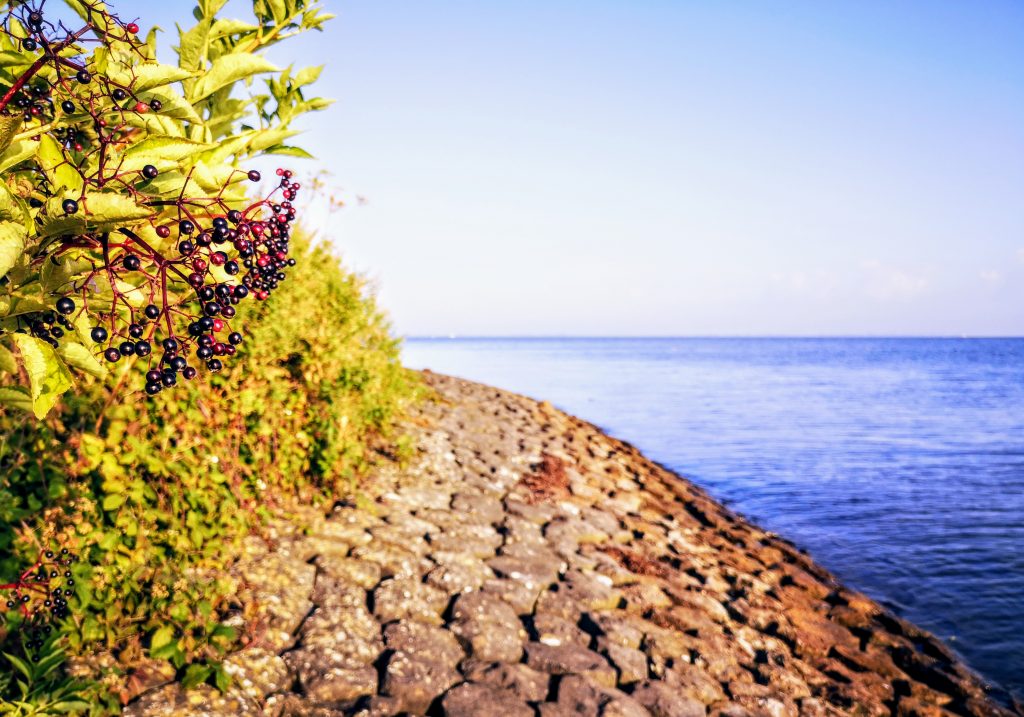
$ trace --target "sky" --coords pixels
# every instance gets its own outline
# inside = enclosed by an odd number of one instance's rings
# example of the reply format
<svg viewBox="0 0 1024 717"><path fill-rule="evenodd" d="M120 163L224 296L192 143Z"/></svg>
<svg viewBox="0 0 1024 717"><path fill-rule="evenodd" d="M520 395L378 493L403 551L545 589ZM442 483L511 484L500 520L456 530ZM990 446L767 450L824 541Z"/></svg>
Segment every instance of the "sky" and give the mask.
<svg viewBox="0 0 1024 717"><path fill-rule="evenodd" d="M1024 4L1017 2L691 2L660 0L417 0L325 0L336 15L326 31L280 47L269 55L276 63L326 64L318 93L338 100L329 110L303 121L300 143L319 157L318 162L287 161L303 173L326 168L345 196L366 198L330 216L313 206L306 214L351 266L369 278L400 335L1024 335ZM169 27L192 6L181 0L160 5L121 0L118 11Z"/></svg>

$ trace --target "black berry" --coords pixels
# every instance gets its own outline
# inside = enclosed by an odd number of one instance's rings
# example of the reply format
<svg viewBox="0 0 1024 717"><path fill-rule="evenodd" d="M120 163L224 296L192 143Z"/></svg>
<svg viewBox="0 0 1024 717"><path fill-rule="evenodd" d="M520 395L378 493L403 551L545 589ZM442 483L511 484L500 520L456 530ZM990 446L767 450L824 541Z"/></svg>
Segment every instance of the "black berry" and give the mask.
<svg viewBox="0 0 1024 717"><path fill-rule="evenodd" d="M90 336L93 341L97 343L103 342L108 338L108 333L106 329L102 327L95 327L91 329Z"/></svg>
<svg viewBox="0 0 1024 717"><path fill-rule="evenodd" d="M153 179L157 177L159 172L157 168L153 165L145 165L142 170L142 174L145 178L149 179Z"/></svg>
<svg viewBox="0 0 1024 717"><path fill-rule="evenodd" d="M77 212L79 208L78 202L74 200L70 199L65 199L62 203L62 208L65 213L69 215Z"/></svg>
<svg viewBox="0 0 1024 717"><path fill-rule="evenodd" d="M63 297L58 299L55 305L56 310L61 314L67 315L73 312L76 307L75 303L70 297Z"/></svg>

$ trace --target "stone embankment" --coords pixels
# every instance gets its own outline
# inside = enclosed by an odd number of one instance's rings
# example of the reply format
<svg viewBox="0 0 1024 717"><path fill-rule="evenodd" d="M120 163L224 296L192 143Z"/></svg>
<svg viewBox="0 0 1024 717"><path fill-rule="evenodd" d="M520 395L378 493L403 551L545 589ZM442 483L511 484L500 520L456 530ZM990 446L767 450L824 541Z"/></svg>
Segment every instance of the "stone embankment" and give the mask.
<svg viewBox="0 0 1024 717"><path fill-rule="evenodd" d="M235 684L224 696L207 686L184 692L177 683L154 684L127 707L128 715L422 715L524 717L727 717L805 715L1013 715L989 700L980 682L937 640L841 584L791 544L742 520L688 482L645 459L637 450L548 405L484 386L427 373L437 396L416 409L403 425L418 449L408 466L386 465L368 482L366 504L337 506L303 531L278 530L272 540L253 540L251 557L235 568L247 587L240 593L255 639L226 662Z"/></svg>

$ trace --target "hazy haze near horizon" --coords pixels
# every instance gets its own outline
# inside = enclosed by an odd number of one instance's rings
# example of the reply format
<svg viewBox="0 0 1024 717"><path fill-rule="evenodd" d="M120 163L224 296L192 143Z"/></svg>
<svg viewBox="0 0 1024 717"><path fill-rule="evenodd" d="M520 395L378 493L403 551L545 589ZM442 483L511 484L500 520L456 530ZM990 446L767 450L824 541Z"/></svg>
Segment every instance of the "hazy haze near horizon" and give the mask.
<svg viewBox="0 0 1024 717"><path fill-rule="evenodd" d="M303 141L346 189L369 200L335 215L326 229L352 265L373 278L399 332L412 335L969 334L1024 334L1024 5L1008 2L965 4L939 2L738 4L637 1L483 3L328 1L339 17L324 34L305 40L303 62L327 64L319 93L340 101L309 121ZM117 8L171 28L178 6L152 10L125 0ZM279 61L296 56L282 45Z"/></svg>

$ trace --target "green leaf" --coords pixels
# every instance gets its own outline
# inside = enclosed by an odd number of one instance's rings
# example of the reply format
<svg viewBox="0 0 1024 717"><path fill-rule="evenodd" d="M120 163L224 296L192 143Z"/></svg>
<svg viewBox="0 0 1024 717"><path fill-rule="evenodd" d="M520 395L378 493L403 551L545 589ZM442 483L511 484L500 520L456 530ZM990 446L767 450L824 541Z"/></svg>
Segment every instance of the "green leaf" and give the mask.
<svg viewBox="0 0 1024 717"><path fill-rule="evenodd" d="M206 73L193 86L189 99L194 103L202 100L219 90L229 86L235 82L265 72L277 71L277 67L261 56L241 53L222 56L214 61Z"/></svg>
<svg viewBox="0 0 1024 717"><path fill-rule="evenodd" d="M10 221L0 221L0 278L4 277L17 263L24 251L27 232L23 224Z"/></svg>
<svg viewBox="0 0 1024 717"><path fill-rule="evenodd" d="M110 511L116 510L118 508L125 502L125 496L117 494L109 494L103 499L102 506L103 510ZM162 630L168 628L160 628ZM154 640L157 638L154 635Z"/></svg>
<svg viewBox="0 0 1024 717"><path fill-rule="evenodd" d="M214 683L218 690L223 693L227 692L231 685L231 677L224 667L222 663L217 663L214 667Z"/></svg>
<svg viewBox="0 0 1024 717"><path fill-rule="evenodd" d="M58 398L72 386L72 378L67 368L50 344L29 335L14 333L12 337L20 353L29 376L33 411L38 419L42 419L52 409Z"/></svg>
<svg viewBox="0 0 1024 717"><path fill-rule="evenodd" d="M20 409L32 413L32 401L27 389L20 387L0 387L0 405L5 405Z"/></svg>
<svg viewBox="0 0 1024 717"><path fill-rule="evenodd" d="M22 123L22 116L18 114L7 116L0 116L0 152L5 151L11 144L14 137L20 128Z"/></svg>
<svg viewBox="0 0 1024 717"><path fill-rule="evenodd" d="M4 657L29 680L32 681L32 671L30 666L26 662L15 656L5 652Z"/></svg>
<svg viewBox="0 0 1024 717"><path fill-rule="evenodd" d="M280 145L278 146L269 148L264 152L267 154L290 156L294 157L311 159L314 158L309 152L298 147L292 146Z"/></svg>
<svg viewBox="0 0 1024 717"><path fill-rule="evenodd" d="M156 63L147 63L134 68L136 78L132 88L136 94L173 83L192 78L194 73L176 66Z"/></svg>
<svg viewBox="0 0 1024 717"><path fill-rule="evenodd" d="M138 202L130 196L114 192L86 193L84 200L89 221L108 229L116 226L134 223L151 216L154 212L152 208Z"/></svg>
<svg viewBox="0 0 1024 717"><path fill-rule="evenodd" d="M125 152L124 161L121 167L122 171L129 171L135 169L140 169L146 164L158 164L162 161L177 162L189 156L203 151L209 148L208 144L181 137L162 135L152 135L135 145Z"/></svg>
<svg viewBox="0 0 1024 717"><path fill-rule="evenodd" d="M0 173L5 172L9 169L34 156L40 143L36 141L28 140L21 140L10 145L0 156Z"/></svg>
<svg viewBox="0 0 1024 717"><path fill-rule="evenodd" d="M76 342L64 342L57 351L68 365L72 366L101 379L109 377L109 372L85 346Z"/></svg>
<svg viewBox="0 0 1024 717"><path fill-rule="evenodd" d="M155 631L151 639L150 649L155 650L170 644L172 642L174 635L174 628L168 624Z"/></svg>
<svg viewBox="0 0 1024 717"><path fill-rule="evenodd" d="M83 179L79 172L67 160L61 147L51 135L43 134L40 141L37 155L41 167L50 179L56 189L63 188L74 194L80 194L83 186Z"/></svg>
<svg viewBox="0 0 1024 717"><path fill-rule="evenodd" d="M0 371L13 374L17 373L17 363L14 354L4 346L0 345Z"/></svg>
<svg viewBox="0 0 1024 717"><path fill-rule="evenodd" d="M187 667L181 682L182 688L189 689L205 682L213 673L213 669L209 666L196 664L192 664Z"/></svg>

